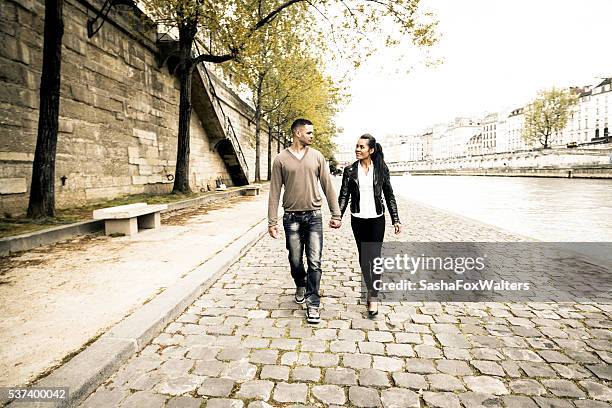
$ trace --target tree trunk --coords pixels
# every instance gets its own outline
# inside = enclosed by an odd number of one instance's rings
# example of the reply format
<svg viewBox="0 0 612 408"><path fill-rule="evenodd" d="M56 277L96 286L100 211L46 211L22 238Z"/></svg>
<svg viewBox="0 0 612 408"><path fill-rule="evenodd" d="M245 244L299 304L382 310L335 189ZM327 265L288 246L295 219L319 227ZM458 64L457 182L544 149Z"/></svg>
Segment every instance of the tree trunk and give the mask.
<svg viewBox="0 0 612 408"><path fill-rule="evenodd" d="M267 180L270 181L271 179L271 172L272 162L271 158L272 154L272 127L273 126L269 125L268 138L268 145L267 166Z"/></svg>
<svg viewBox="0 0 612 408"><path fill-rule="evenodd" d="M256 183L261 181L260 170L260 146L261 142L260 138L261 126L261 110L258 104L256 109L255 118L256 129L255 132L255 147L256 153L255 174L254 178Z"/></svg>
<svg viewBox="0 0 612 408"><path fill-rule="evenodd" d="M191 193L189 180L190 142L190 120L192 109L191 96L192 76L194 67L191 54L191 51L197 29L197 22L192 22L188 22L179 27L179 50L180 54L179 75L180 88L179 103L179 121L178 138L177 155L174 184L173 189L173 193Z"/></svg>
<svg viewBox="0 0 612 408"><path fill-rule="evenodd" d="M255 171L254 182L261 182L260 160L261 130L261 100L262 88L264 76L260 74L257 86L256 93L256 98L255 105L256 103L255 120L256 129L255 132L255 145L256 154Z"/></svg>
<svg viewBox="0 0 612 408"><path fill-rule="evenodd" d="M61 74L61 57L62 39L64 30L63 17L63 0L45 0L45 13L43 59L40 92L39 117L36 150L32 170L32 176L27 214L28 218L36 218L53 217L55 213L55 198L54 193L56 149L57 145Z"/></svg>

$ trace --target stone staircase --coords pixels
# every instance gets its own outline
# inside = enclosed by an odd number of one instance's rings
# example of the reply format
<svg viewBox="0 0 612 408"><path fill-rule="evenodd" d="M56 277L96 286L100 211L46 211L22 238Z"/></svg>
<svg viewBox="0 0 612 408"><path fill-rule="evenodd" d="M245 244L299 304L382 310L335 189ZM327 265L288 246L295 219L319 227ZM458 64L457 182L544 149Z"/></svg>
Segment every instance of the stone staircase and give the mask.
<svg viewBox="0 0 612 408"><path fill-rule="evenodd" d="M223 180L228 184L239 186L249 184L249 173L248 164L240 145L240 141L233 125L230 117L224 110L220 99L215 89L215 79L202 63L195 68L192 83L192 102L193 110L199 117L207 133L212 147L223 159L232 180ZM178 49L178 41L166 35L158 40L158 45L160 52L160 57L158 63L160 67L167 63L170 73L175 70L178 60L175 56Z"/></svg>

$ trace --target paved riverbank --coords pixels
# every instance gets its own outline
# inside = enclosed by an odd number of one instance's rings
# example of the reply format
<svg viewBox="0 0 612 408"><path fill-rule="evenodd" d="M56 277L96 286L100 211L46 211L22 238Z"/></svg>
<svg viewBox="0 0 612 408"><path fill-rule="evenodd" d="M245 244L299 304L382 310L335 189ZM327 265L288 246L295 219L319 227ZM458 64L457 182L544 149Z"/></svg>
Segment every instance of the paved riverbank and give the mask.
<svg viewBox="0 0 612 408"><path fill-rule="evenodd" d="M143 231L132 237L111 238L100 234L76 239L63 243L41 247L3 260L0 278L0 309L3 315L0 321L0 386L20 386L59 365L66 357L75 352L159 294L175 284L181 277L187 275L239 238L265 218L268 194L265 190L261 195L254 197L239 197L231 199L221 205L185 209L163 215L161 229Z"/></svg>
<svg viewBox="0 0 612 408"><path fill-rule="evenodd" d="M284 239L263 238L224 274L217 282L147 346L125 364L84 402L82 407L200 407L286 407L290 406L413 407L425 406L448 407L607 407L612 396L608 381L612 380L611 305L592 303L436 303L403 302L383 304L376 322L365 318L364 306L359 304L360 279L350 227L346 219L342 229L334 232L326 228L322 286L323 320L318 326L307 325L302 308L292 302L294 287L287 268ZM473 221L402 199L399 210L407 230L396 238L387 230L387 240L416 241L519 241L520 238Z"/></svg>

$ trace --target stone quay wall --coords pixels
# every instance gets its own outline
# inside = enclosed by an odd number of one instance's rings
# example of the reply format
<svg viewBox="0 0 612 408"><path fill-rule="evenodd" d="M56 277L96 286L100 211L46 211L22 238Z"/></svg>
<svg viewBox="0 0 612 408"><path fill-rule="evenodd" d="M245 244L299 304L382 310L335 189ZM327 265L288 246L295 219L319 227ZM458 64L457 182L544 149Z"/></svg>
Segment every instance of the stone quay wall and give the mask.
<svg viewBox="0 0 612 408"><path fill-rule="evenodd" d="M394 162L388 164L390 169L395 175L407 172L413 175L424 174L439 175L481 175L504 176L555 177L606 178L612 178L612 147L606 147L599 149L572 149L568 148L482 155L441 160L435 160L412 162Z"/></svg>
<svg viewBox="0 0 612 408"><path fill-rule="evenodd" d="M171 176L175 171L178 124L179 81L165 67L159 68L157 63L156 30L137 23L132 13L112 10L105 24L93 38L87 38L86 22L104 4L99 0L66 0L64 7L64 31L62 57L62 77L56 167L56 201L58 208L73 206L129 194L170 192L172 185ZM0 3L0 110L0 215L24 213L27 207L37 132L44 21L44 3L40 0L5 0ZM194 110L190 126L191 135L190 178L193 191L204 191L215 187L215 182L219 177L229 183L230 177L222 157L218 154L201 121ZM220 95L224 96L225 112L232 121L249 168L249 177L253 180L255 164L254 137L255 126L246 119L252 115L251 108L214 77ZM266 177L267 151L267 137L262 137L262 177Z"/></svg>

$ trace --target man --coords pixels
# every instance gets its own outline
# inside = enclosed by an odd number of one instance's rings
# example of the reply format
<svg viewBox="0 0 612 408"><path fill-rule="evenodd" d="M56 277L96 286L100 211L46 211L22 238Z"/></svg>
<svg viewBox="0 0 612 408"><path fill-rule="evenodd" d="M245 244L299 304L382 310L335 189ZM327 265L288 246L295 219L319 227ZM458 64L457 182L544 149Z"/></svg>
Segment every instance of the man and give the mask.
<svg viewBox="0 0 612 408"><path fill-rule="evenodd" d="M309 323L319 323L320 319L319 307L320 303L319 291L321 275L321 257L323 242L323 233L321 208L323 200L320 196L319 182L326 197L332 216L329 224L331 228L339 228L341 224L340 212L328 167L322 154L314 148L309 147L313 139L313 123L306 119L296 119L291 126L293 141L292 145L278 154L273 163L270 187L268 211L269 235L276 239L279 234L277 223L279 198L282 186L284 190L282 205L284 209L283 222L291 274L296 286L295 301L300 304L306 302L306 316ZM308 269L304 268L302 256L305 249Z"/></svg>

